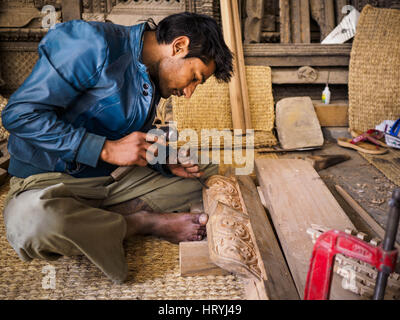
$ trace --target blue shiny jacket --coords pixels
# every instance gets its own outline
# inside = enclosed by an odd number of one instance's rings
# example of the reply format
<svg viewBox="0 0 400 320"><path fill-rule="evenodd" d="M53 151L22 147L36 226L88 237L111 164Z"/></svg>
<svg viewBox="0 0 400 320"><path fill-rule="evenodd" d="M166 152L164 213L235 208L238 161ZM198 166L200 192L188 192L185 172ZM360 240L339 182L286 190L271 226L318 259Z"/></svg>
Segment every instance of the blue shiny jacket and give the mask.
<svg viewBox="0 0 400 320"><path fill-rule="evenodd" d="M148 75L145 65L141 63L142 36L147 24L143 24L127 27L109 23L89 22L76 20L56 25L43 39L38 46L39 58L32 72L22 85L10 98L8 104L2 113L3 126L10 132L8 147L11 157L9 167L9 174L22 178L45 172L64 172L77 177L89 177L107 175L116 167L99 160L99 158L105 139L115 140L135 131L144 131L154 116L154 110L160 99Z"/></svg>

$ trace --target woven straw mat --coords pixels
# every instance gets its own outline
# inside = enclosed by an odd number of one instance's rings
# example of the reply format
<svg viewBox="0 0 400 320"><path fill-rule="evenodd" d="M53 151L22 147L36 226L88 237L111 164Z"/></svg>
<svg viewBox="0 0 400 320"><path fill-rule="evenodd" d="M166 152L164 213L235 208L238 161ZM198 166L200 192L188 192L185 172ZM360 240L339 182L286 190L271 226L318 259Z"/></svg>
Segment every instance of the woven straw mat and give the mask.
<svg viewBox="0 0 400 320"><path fill-rule="evenodd" d="M196 90L190 99L173 97L172 101L173 107L173 118L177 123L178 130L188 129L192 129L196 131L200 140L201 129L215 129L219 130L228 129L233 130L229 91L229 85L226 83L220 83L212 76L204 85L198 86ZM276 145L277 141L272 131L274 127L274 102L272 93L271 70L269 67L259 66L246 66L246 76L248 87L249 102L253 129L255 130L255 147L264 147Z"/></svg>
<svg viewBox="0 0 400 320"><path fill-rule="evenodd" d="M352 48L349 75L349 120L350 128L365 131L373 128L384 120L397 120L400 116L400 10L390 9L378 9L368 5L363 10L357 26L357 31Z"/></svg>
<svg viewBox="0 0 400 320"><path fill-rule="evenodd" d="M3 217L0 213L0 299L141 299L151 299L155 300L168 299L173 300L196 299L219 299L234 300L243 299L244 293L244 286L240 278L234 275L223 276L181 277L179 273L179 246L151 237L135 237L125 244L129 272L127 281L123 284L114 284L84 256L78 256L69 258L63 257L56 261L49 262L38 260L34 260L28 263L21 261L6 239ZM53 266L55 271L55 289L43 289L42 280L49 287L45 277L49 275L49 266ZM0 207L3 212L4 200L9 187L7 183L0 188Z"/></svg>
<svg viewBox="0 0 400 320"><path fill-rule="evenodd" d="M400 116L400 10L388 9L378 9L368 5L363 10L357 27L357 31L351 54L349 80L349 128L364 131L373 128L384 120L397 120ZM367 161L373 165L395 184L400 185L400 151L392 149L386 155L371 155L359 152Z"/></svg>

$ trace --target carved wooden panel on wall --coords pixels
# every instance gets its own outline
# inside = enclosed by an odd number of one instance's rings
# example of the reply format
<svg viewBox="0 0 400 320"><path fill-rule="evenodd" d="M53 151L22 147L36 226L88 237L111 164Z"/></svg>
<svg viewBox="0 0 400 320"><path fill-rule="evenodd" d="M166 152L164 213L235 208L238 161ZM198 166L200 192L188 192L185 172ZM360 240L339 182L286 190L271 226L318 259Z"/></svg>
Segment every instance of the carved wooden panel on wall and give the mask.
<svg viewBox="0 0 400 320"><path fill-rule="evenodd" d="M0 3L0 27L11 28L23 27L28 25L32 20L40 18L41 15L39 10L36 8L33 0L29 1L30 0L8 1L2 0Z"/></svg>
<svg viewBox="0 0 400 320"><path fill-rule="evenodd" d="M161 0L157 1L147 0L130 0L126 1L120 1L114 6L112 8L106 19L114 23L124 25L133 25L152 17L156 24L165 17L172 14L186 11L185 10L185 2L178 0Z"/></svg>

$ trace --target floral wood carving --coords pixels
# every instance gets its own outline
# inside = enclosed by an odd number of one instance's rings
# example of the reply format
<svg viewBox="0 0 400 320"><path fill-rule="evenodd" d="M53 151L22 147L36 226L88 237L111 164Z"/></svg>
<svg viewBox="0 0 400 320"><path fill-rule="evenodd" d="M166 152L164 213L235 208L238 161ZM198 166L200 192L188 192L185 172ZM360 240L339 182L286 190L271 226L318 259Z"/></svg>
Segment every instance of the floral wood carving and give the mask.
<svg viewBox="0 0 400 320"><path fill-rule="evenodd" d="M204 204L207 212L213 212L215 209L218 201L223 203L231 207L240 211L244 211L243 205L236 186L236 180L233 178L229 178L222 176L217 175L210 177L207 181L208 189L204 191L203 198L207 197L207 202L204 198Z"/></svg>
<svg viewBox="0 0 400 320"><path fill-rule="evenodd" d="M207 225L207 233L210 258L215 264L224 269L247 278L255 278L262 279L263 277L259 264L258 250L252 237L252 231L249 218L238 188L237 182L234 177L229 178L221 176L213 176L207 180L208 189L204 189L203 196L205 210L209 215L209 221Z"/></svg>
<svg viewBox="0 0 400 320"><path fill-rule="evenodd" d="M255 277L261 279L261 271L258 264L258 258L250 232L250 224L248 219L243 213L228 206L218 201L215 211L210 217L207 226L207 231L210 257L213 262L220 267L229 271L243 276L247 278Z"/></svg>
<svg viewBox="0 0 400 320"><path fill-rule="evenodd" d="M119 1L112 9L110 13L107 17L107 20L117 24L125 25L127 26L142 22L146 20L150 17L157 23L165 17L175 13L184 12L185 10L185 2L178 0L160 0L156 1L144 0L129 0L125 1Z"/></svg>

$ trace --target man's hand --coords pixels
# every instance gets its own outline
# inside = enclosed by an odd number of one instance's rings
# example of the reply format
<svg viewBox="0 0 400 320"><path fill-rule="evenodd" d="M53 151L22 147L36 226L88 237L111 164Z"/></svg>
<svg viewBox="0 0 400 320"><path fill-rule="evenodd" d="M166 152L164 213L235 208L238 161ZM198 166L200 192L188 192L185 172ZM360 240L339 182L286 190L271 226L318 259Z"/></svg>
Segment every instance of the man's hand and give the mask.
<svg viewBox="0 0 400 320"><path fill-rule="evenodd" d="M200 171L199 165L188 163L186 164L169 164L168 166L170 170L174 175L185 178L199 178L204 175L204 172Z"/></svg>
<svg viewBox="0 0 400 320"><path fill-rule="evenodd" d="M139 132L134 132L118 140L113 141L111 140L106 140L101 153L100 158L104 161L108 163L120 166L129 166L136 165L145 167L151 159L147 159L146 155L151 157L151 154L156 155L158 150L157 145L152 143L157 142L161 144L166 144L158 136Z"/></svg>

